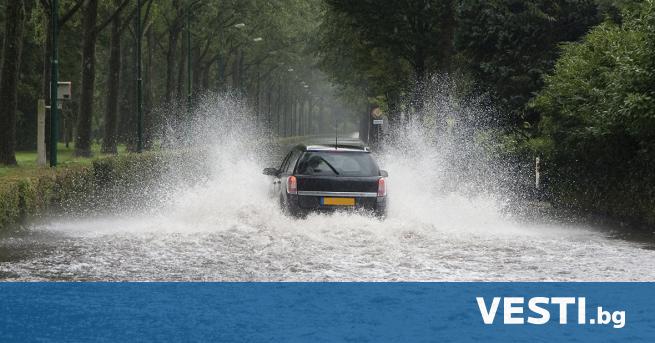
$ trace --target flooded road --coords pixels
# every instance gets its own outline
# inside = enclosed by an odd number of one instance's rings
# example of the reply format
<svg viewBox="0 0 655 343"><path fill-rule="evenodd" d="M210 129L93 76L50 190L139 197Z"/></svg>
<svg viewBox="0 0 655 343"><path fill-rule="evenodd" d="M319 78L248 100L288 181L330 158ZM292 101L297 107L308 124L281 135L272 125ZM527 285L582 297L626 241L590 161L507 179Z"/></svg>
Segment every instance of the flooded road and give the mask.
<svg viewBox="0 0 655 343"><path fill-rule="evenodd" d="M655 241L651 232L635 240L611 230L589 227L564 220L555 221L544 215L519 216L502 191L487 192L488 186L472 188L443 169L454 156L463 156L461 149L449 151L422 131L410 128L382 154L375 155L381 167L389 172L388 191L390 198L388 218L384 221L354 213L312 215L302 220L285 217L269 195L270 179L260 173L262 168L271 166L270 152L263 151L256 135L224 107L204 110L229 114L230 120L216 121L221 128L204 125L205 131L193 135L200 140L217 140L206 158L211 163L207 182L168 186L152 193L153 204L135 203L123 204L126 210L103 217L47 219L18 232L0 237L0 278L7 280L183 281L187 280L238 281L635 281L655 281ZM184 173L184 165L171 173ZM494 180L486 173L485 180Z"/></svg>
<svg viewBox="0 0 655 343"><path fill-rule="evenodd" d="M620 232L551 220L545 215L535 215L529 219L514 215L503 207L508 205L491 196L474 196L451 193L443 194L424 186L402 158L383 161L390 174L388 185L390 200L388 217L385 221L355 213L316 214L300 220L285 217L268 193L270 180L260 174L259 161L233 159L230 168L217 169L216 179L174 193L169 204L159 205L141 214L128 214L76 219L64 218L33 225L20 233L0 238L0 277L6 280L106 280L171 281L176 280L255 281L478 281L556 281L655 281L655 246L652 235L631 239Z"/></svg>
<svg viewBox="0 0 655 343"><path fill-rule="evenodd" d="M284 217L273 207L246 207L228 220L223 219L219 210L213 215L198 218L193 214L178 217L110 218L61 222L34 227L22 235L0 239L0 276L6 280L149 280L282 281L460 281L519 281L651 281L655 280L655 251L651 243L622 240L610 233L589 228L511 223L490 218L481 220L460 214L435 213L435 217L443 216L439 223L431 223L393 213L385 222L354 214L316 215L304 220L295 220ZM472 207L472 211L484 213L486 209Z"/></svg>

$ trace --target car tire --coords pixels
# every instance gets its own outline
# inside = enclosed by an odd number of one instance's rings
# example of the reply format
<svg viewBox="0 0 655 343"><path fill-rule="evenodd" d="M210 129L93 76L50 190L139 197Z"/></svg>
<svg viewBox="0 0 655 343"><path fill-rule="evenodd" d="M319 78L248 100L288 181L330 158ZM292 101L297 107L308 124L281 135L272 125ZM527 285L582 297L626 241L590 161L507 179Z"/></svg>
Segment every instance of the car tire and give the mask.
<svg viewBox="0 0 655 343"><path fill-rule="evenodd" d="M297 206L294 205L290 203L282 196L280 198L279 204L280 202L280 207L284 215L299 219L302 219L306 217L306 213L301 209Z"/></svg>

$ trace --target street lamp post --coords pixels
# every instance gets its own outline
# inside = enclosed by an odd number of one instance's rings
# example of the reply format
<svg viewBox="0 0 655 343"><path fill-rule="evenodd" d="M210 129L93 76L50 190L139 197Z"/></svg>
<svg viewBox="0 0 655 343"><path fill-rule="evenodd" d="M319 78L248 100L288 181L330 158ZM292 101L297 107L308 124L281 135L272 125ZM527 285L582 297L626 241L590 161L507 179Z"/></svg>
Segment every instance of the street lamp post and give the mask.
<svg viewBox="0 0 655 343"><path fill-rule="evenodd" d="M137 152L140 153L143 151L143 101L142 86L143 82L142 77L142 39L141 16L141 0L137 0L136 27L136 48L137 52L136 63L137 79L136 77L137 97Z"/></svg>
<svg viewBox="0 0 655 343"><path fill-rule="evenodd" d="M56 167L57 163L57 145L58 141L59 125L58 121L59 117L58 108L58 80L59 76L58 59L58 35L59 5L58 0L51 0L51 20L52 28L51 74L50 95L51 99L50 104L51 117L50 138L50 167Z"/></svg>

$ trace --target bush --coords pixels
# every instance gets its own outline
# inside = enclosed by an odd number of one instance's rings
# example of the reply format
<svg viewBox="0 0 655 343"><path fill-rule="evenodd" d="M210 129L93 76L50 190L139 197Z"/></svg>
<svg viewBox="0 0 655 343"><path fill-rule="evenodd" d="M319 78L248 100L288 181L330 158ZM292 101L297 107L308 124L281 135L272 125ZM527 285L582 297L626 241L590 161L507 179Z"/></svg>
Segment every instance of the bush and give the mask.
<svg viewBox="0 0 655 343"><path fill-rule="evenodd" d="M649 224L655 224L655 172L655 73L655 12L653 2L648 0L638 11L627 13L622 24L607 22L600 25L590 32L582 42L565 45L563 54L556 65L554 73L545 79L546 85L530 105L542 115L539 132L546 141L541 152L547 157L547 170L554 199L562 204Z"/></svg>
<svg viewBox="0 0 655 343"><path fill-rule="evenodd" d="M64 166L23 178L0 180L0 230L17 224L24 223L26 219L41 217L54 214L65 215L114 210L128 200L144 203L153 199L152 192L148 191L160 183L161 177L170 171L170 163L187 163L193 154L186 152L149 152L141 154L135 154L97 159L90 165L80 165ZM203 165L198 163L192 163L190 167L195 175L200 175Z"/></svg>
<svg viewBox="0 0 655 343"><path fill-rule="evenodd" d="M0 184L0 228L12 225L20 219L20 191L17 183L12 183L10 184Z"/></svg>

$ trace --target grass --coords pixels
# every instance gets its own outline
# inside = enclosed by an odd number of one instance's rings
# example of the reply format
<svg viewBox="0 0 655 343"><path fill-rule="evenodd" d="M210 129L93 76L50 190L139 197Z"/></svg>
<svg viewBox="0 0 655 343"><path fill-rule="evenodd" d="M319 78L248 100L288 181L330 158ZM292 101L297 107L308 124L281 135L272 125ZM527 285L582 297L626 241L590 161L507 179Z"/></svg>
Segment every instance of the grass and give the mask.
<svg viewBox="0 0 655 343"><path fill-rule="evenodd" d="M17 166L0 166L0 183L4 179L11 179L37 176L51 169L47 166L38 166L36 162L37 160L37 151L21 151L16 153ZM92 145L92 149L93 157L87 158L74 156L74 148L72 145L67 148L63 142L58 145L58 166L63 167L74 165L90 165L93 160L100 157L109 155L99 153L101 148L99 144ZM119 155L126 152L126 147L121 145L118 148Z"/></svg>
<svg viewBox="0 0 655 343"><path fill-rule="evenodd" d="M47 166L38 166L36 162L37 160L37 151L20 151L16 152L17 166L6 166L0 165L0 182L25 178L34 177L45 174L53 170ZM64 143L58 143L58 167L76 166L83 165L91 165L92 161L101 157L108 156L112 156L100 153L101 147L99 144L93 144L91 149L93 157L88 158L78 157L74 157L74 148L72 144L67 148ZM295 144L311 136L298 136L296 137L289 137L278 139L277 143L283 146ZM127 150L126 145L118 145L118 155L126 154Z"/></svg>

